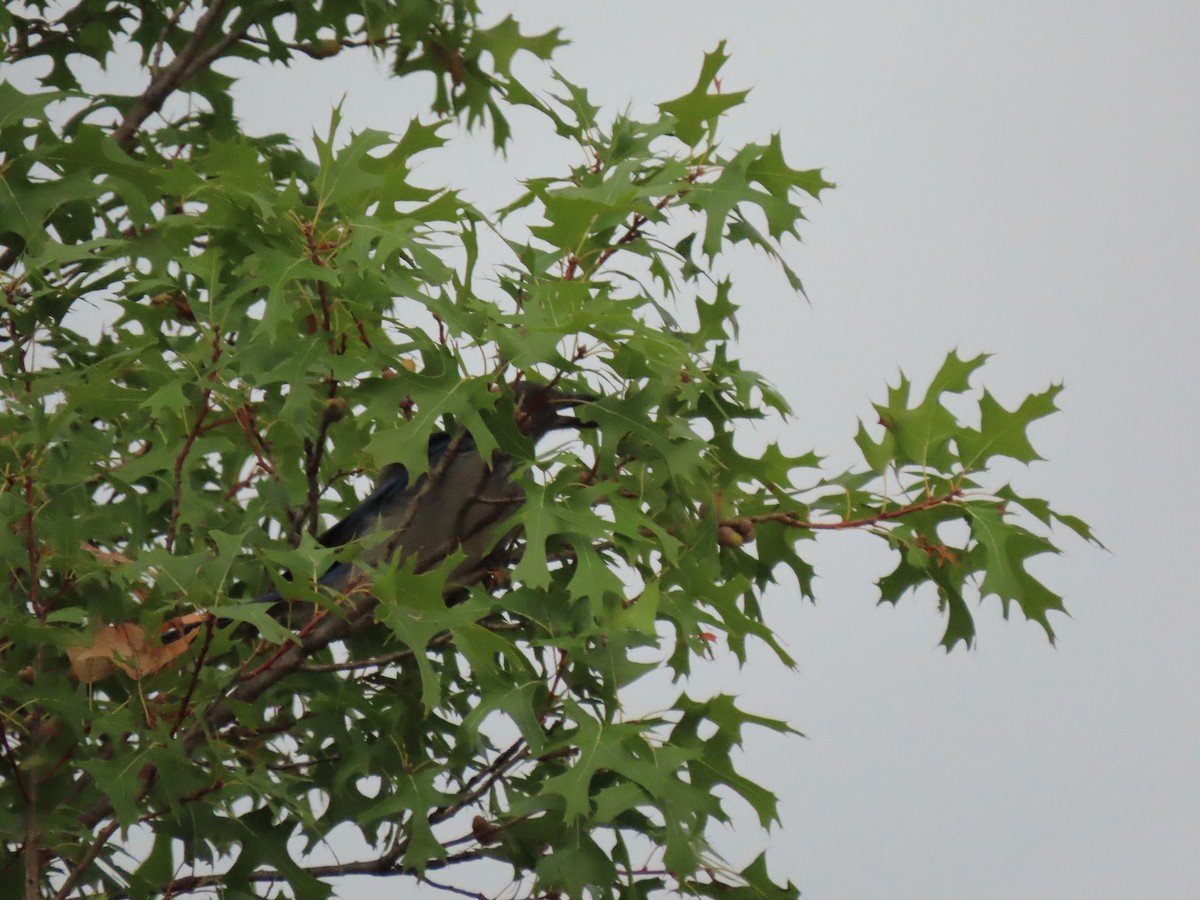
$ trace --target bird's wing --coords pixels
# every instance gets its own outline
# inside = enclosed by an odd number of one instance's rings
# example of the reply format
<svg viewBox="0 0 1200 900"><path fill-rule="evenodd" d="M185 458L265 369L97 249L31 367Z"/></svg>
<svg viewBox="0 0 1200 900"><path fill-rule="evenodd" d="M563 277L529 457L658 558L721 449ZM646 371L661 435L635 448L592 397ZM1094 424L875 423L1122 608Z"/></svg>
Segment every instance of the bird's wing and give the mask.
<svg viewBox="0 0 1200 900"><path fill-rule="evenodd" d="M318 537L318 543L326 547L340 547L368 535L377 528L381 519L395 521L411 498L407 468L398 462L384 466L374 490L353 510ZM428 447L428 458L430 469L438 465L451 441L451 436L443 431L430 435ZM473 449L474 445L469 436L458 445L461 452Z"/></svg>
<svg viewBox="0 0 1200 900"><path fill-rule="evenodd" d="M408 490L408 473L404 466L396 465L382 478L371 494L348 514L320 535L317 540L324 547L341 547L370 533L381 515L389 511L396 505L403 502Z"/></svg>

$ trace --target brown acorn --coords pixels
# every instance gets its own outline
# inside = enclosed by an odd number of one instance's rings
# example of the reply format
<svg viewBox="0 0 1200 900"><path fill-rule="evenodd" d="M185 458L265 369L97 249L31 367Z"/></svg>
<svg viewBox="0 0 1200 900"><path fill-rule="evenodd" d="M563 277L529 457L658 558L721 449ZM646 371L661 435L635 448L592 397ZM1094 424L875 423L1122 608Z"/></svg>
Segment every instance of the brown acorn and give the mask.
<svg viewBox="0 0 1200 900"><path fill-rule="evenodd" d="M344 418L348 411L349 407L347 402L344 398L338 397L332 397L325 400L323 406L321 414L321 419L323 424L327 425L335 423Z"/></svg>
<svg viewBox="0 0 1200 900"><path fill-rule="evenodd" d="M331 57L336 55L342 50L343 46L342 41L335 39L323 39L301 47L302 52L315 59L322 59Z"/></svg>
<svg viewBox="0 0 1200 900"><path fill-rule="evenodd" d="M753 521L748 518L742 517L732 521L730 525L741 535L745 542L753 542L756 536Z"/></svg>
<svg viewBox="0 0 1200 900"><path fill-rule="evenodd" d="M717 535L718 543L722 546L737 548L741 547L745 543L745 538L734 528L727 525L722 525L718 527Z"/></svg>
<svg viewBox="0 0 1200 900"><path fill-rule="evenodd" d="M481 815L476 815L473 819L471 825L472 836L481 844L487 844L494 843L499 839L498 834L502 829L498 826L489 822Z"/></svg>

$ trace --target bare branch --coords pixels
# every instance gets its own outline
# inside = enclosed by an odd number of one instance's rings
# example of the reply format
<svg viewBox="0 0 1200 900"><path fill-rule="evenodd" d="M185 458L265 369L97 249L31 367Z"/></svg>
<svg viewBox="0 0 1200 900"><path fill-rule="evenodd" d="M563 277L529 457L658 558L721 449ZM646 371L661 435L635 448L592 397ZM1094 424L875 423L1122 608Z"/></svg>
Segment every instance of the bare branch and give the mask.
<svg viewBox="0 0 1200 900"><path fill-rule="evenodd" d="M444 883L425 877L420 879L420 882L436 889L479 900L489 900L486 895L480 892L475 892Z"/></svg>
<svg viewBox="0 0 1200 900"><path fill-rule="evenodd" d="M305 873L315 878L329 878L349 875L408 876L421 877L416 869L387 863L385 856L377 859L334 865L315 866L304 869ZM164 886L163 893L167 896L182 894L202 888L223 885L225 877L223 873L178 878ZM486 852L481 848L427 861L425 870L443 869L458 864L480 860L486 857ZM278 871L270 870L258 870L245 877L250 881L264 883L286 881L287 877Z"/></svg>
<svg viewBox="0 0 1200 900"><path fill-rule="evenodd" d="M109 840L119 827L119 822L114 820L102 828L89 847L76 863L60 889L55 896L55 900L66 900ZM34 893L32 897L39 897L40 893Z"/></svg>

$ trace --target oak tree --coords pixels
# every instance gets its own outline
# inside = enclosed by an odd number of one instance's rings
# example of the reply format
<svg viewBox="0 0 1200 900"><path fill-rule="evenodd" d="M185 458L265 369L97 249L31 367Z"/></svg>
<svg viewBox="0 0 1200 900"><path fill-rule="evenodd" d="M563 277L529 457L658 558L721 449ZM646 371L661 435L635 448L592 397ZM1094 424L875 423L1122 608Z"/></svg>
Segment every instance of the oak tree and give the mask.
<svg viewBox="0 0 1200 900"><path fill-rule="evenodd" d="M511 18L485 21L473 0L366 0L359 2L29 0L0 9L0 471L0 796L0 892L9 897L330 896L342 876L365 873L470 894L477 867L501 872L510 897L797 896L768 875L766 859L726 862L711 826L746 808L764 829L777 823L776 797L737 761L747 731L791 727L753 712L754 698L690 695L687 676L719 645L745 663L764 651L792 663L759 606L764 589L812 597L808 542L867 531L891 548L895 569L878 582L881 600L938 603L948 650L974 641L973 601L991 597L1046 629L1062 602L1026 565L1053 549L1052 524L1092 539L1086 524L1006 485L989 469L998 457L1034 462L1028 425L1054 411L1058 385L1009 407L970 383L985 359L949 354L923 390L902 377L853 435L862 462L848 472L828 473L816 455L747 449L746 424L790 414L787 401L738 357L738 292L726 271L729 251L745 243L779 263L781 295L803 290L792 267L803 202L831 188L818 169L793 168L778 134L738 147L721 141L721 119L748 95L722 85L723 45L704 56L693 87L643 118L598 109L585 88L555 72L537 86L518 80L513 59L547 61L564 40L557 30L533 35ZM446 602L445 583L461 552L423 570L395 556L344 591L321 590L314 579L332 563L358 559L361 541L326 547L317 536L366 497L378 472L402 463L414 484L436 485L426 448L437 431L515 461L525 501L505 513L506 551ZM428 111L399 131L348 131L336 110L310 148L299 135L255 133L237 120L230 71L367 53L428 96ZM451 184L432 187L413 175L414 159L446 152L450 134L508 144L517 107L576 148L554 170L513 185L507 207L479 210ZM527 379L590 393L586 430L556 433L536 448L513 422L513 384ZM303 627L281 623L252 598L273 588L318 609ZM96 90L90 72L135 57L141 88L127 96ZM641 677L668 671L675 687L654 713L629 702ZM338 859L321 854L336 831Z"/></svg>

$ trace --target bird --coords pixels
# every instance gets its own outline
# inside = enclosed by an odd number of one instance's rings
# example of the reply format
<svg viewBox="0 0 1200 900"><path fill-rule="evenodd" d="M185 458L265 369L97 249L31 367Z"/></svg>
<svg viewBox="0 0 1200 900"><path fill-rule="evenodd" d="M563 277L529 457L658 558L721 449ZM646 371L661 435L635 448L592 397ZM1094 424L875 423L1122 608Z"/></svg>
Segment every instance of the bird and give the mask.
<svg viewBox="0 0 1200 900"><path fill-rule="evenodd" d="M393 463L383 468L371 493L349 513L317 537L317 544L334 550L360 541L364 548L351 559L335 561L315 582L320 589L342 594L364 581L369 570L395 558L418 574L429 571L458 551L465 556L448 575L443 594L449 604L462 596L468 586L483 579L489 571L503 567L509 561L513 532L498 532L497 526L510 517L525 499L524 489L512 479L518 462L499 450L485 460L470 433L435 432L428 440L428 471L412 481L404 464ZM598 399L594 395L561 391L551 385L525 380L513 386L514 419L519 431L536 442L554 430L593 428L597 424L563 412ZM315 610L311 602L290 600L278 589L249 600L252 604L271 604L270 616L292 628L303 627ZM173 640L199 626L202 616L189 626L176 620L163 640ZM218 628L232 620L217 619Z"/></svg>

